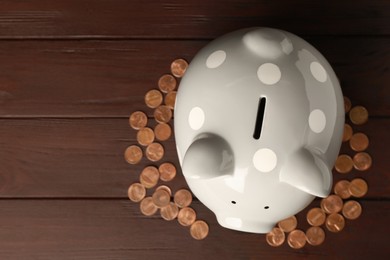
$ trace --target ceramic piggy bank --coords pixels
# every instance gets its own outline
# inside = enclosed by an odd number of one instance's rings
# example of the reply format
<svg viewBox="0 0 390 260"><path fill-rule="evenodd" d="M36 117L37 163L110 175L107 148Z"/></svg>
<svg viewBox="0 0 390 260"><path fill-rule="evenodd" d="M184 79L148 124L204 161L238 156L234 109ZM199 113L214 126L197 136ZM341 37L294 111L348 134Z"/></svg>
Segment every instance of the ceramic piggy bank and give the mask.
<svg viewBox="0 0 390 260"><path fill-rule="evenodd" d="M216 214L218 222L224 227L236 230L258 233L267 233L279 221L297 213L306 207L316 196L323 197L327 196L332 186L332 169L340 148L344 123L343 97L337 77L328 62L315 48L302 39L288 32L267 28L249 28L230 33L215 40L199 51L190 64L180 84L175 107L175 135L180 164L187 183L196 197Z"/></svg>

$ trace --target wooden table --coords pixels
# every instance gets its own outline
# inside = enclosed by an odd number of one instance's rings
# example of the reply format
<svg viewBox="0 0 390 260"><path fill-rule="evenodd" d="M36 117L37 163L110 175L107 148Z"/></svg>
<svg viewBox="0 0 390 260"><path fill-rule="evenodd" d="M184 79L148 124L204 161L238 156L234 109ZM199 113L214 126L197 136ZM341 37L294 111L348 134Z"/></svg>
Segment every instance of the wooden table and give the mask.
<svg viewBox="0 0 390 260"><path fill-rule="evenodd" d="M355 1L260 1L242 0L220 1L184 1L68 0L46 1L31 0L21 1L6 0L0 2L0 259L233 259L331 257L342 259L383 258L389 255L390 191L389 149L390 145L390 75L389 71L390 45L390 4L388 0ZM128 117L132 111L142 110L152 115L152 109L147 109L142 99L147 90L157 87L158 78L169 71L170 62L179 57L190 61L197 51L212 39L233 30L252 26L263 26L281 28L301 36L320 50L332 65L341 82L343 93L351 99L353 104L366 106L370 113L369 123L353 129L367 133L371 142L368 151L374 160L372 168L366 172L354 172L345 176L335 175L335 180L362 177L369 183L368 195L360 200L364 213L355 221L348 220L344 230L338 234L328 233L324 244L317 247L307 246L299 250L291 249L285 244L275 249L266 244L264 235L237 232L222 228L218 225L212 212L196 200L192 204L199 217L210 224L210 234L204 241L196 241L190 237L188 228L181 227L176 221L163 221L159 216L145 217L139 212L139 205L127 200L127 187L137 180L140 172L149 162L144 158L139 165L131 166L124 161L123 154L126 147L135 143L136 132L128 126ZM173 138L164 144L166 151L166 160L178 164ZM173 190L186 186L181 171L170 185ZM298 216L300 228L305 229L304 212Z"/></svg>

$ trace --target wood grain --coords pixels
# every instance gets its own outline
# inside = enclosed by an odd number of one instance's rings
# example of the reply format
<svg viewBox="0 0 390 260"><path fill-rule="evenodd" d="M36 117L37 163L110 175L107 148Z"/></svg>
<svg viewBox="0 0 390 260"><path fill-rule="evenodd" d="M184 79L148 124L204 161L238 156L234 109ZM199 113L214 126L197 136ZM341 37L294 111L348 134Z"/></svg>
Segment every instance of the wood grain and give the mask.
<svg viewBox="0 0 390 260"><path fill-rule="evenodd" d="M15 41L0 41L0 112L0 117L127 117L134 110L145 109L144 96L149 89L156 88L159 77L170 70L170 63L176 58L181 57L190 61L197 51L209 41ZM390 88L386 85L390 80L390 40L386 38L349 38L339 37L333 38L310 37L306 39L319 49L333 66L340 80L345 95L350 97L354 103L366 106L373 116L390 116ZM147 110L150 116L153 111Z"/></svg>
<svg viewBox="0 0 390 260"><path fill-rule="evenodd" d="M285 258L319 257L324 258L356 259L379 258L390 253L388 246L387 235L390 231L388 225L380 226L373 223L386 223L390 216L390 204L376 201L362 201L363 213L359 219L352 221L347 221L345 229L341 232L334 234L326 231L326 239L323 245L317 247L307 246L303 249L297 250L291 249L285 244L278 248L273 248L266 244L264 235L238 232L222 228L217 223L214 215L202 205L196 202L192 204L197 213L198 219L206 220L210 227L209 237L202 241L194 241L189 234L189 229L179 225L176 220L169 222L163 220L157 215L150 217L142 216L138 209L139 205L126 200L0 200L0 207L3 211L0 215L0 236L1 242L0 258L5 259L152 259L160 258L179 259L237 259L272 258L276 256L280 259ZM306 224L300 221L298 226L306 231Z"/></svg>
<svg viewBox="0 0 390 260"><path fill-rule="evenodd" d="M327 1L315 2L307 0L293 1L256 1L252 0L244 1L239 0L221 1L187 1L173 0L168 2L156 0L148 1L135 1L119 0L114 2L101 0L86 0L82 1L74 0L46 1L30 0L21 2L8 0L1 1L0 24L0 37L4 39L21 38L51 39L55 38L145 38L186 39L213 38L230 31L244 27L263 26L281 28L298 34L323 35L389 35L390 31L389 18L390 8L386 0L356 1Z"/></svg>

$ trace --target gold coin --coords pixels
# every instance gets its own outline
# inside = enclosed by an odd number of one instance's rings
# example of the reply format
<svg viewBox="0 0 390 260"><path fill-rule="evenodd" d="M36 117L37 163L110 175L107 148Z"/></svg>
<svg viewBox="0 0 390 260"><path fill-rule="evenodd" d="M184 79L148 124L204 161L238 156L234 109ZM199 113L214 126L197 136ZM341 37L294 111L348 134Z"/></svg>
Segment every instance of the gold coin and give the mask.
<svg viewBox="0 0 390 260"><path fill-rule="evenodd" d="M176 175L176 167L171 163L165 162L167 163L164 163L159 166L160 178L163 181L167 182L172 180Z"/></svg>
<svg viewBox="0 0 390 260"><path fill-rule="evenodd" d="M287 233L292 231L293 230L297 227L297 220L295 216L291 216L291 217L285 219L278 222L278 226L282 231Z"/></svg>
<svg viewBox="0 0 390 260"><path fill-rule="evenodd" d="M190 229L190 233L193 238L197 240L201 240L207 237L207 236L209 232L209 227L207 223L205 221L201 220L197 220L191 225Z"/></svg>
<svg viewBox="0 0 390 260"><path fill-rule="evenodd" d="M343 216L337 213L331 213L327 218L325 224L328 230L332 232L339 232L344 228L345 224L345 220Z"/></svg>
<svg viewBox="0 0 390 260"><path fill-rule="evenodd" d="M183 226L189 226L193 224L195 222L196 218L196 213L193 209L189 207L185 207L185 208L180 209L177 218L178 218L178 222Z"/></svg>
<svg viewBox="0 0 390 260"><path fill-rule="evenodd" d="M320 208L313 208L309 210L306 216L307 222L312 226L320 226L325 222L326 216L325 212Z"/></svg>
<svg viewBox="0 0 390 260"><path fill-rule="evenodd" d="M345 113L348 113L350 110L352 106L351 102L349 98L344 96L344 103Z"/></svg>
<svg viewBox="0 0 390 260"><path fill-rule="evenodd" d="M285 240L285 233L280 228L274 227L270 232L266 234L266 240L269 245L275 247L277 247L283 244Z"/></svg>
<svg viewBox="0 0 390 260"><path fill-rule="evenodd" d="M172 111L168 106L162 105L155 109L154 114L155 120L159 123L167 123L171 120L172 116Z"/></svg>
<svg viewBox="0 0 390 260"><path fill-rule="evenodd" d="M156 190L156 191L162 189L166 191L166 193L167 191L170 197L172 194L172 193L171 189L167 186L165 185L161 185L157 187Z"/></svg>
<svg viewBox="0 0 390 260"><path fill-rule="evenodd" d="M165 97L164 101L166 106L167 106L171 109L173 110L175 106L177 92L175 91L171 91L173 92L169 92Z"/></svg>
<svg viewBox="0 0 390 260"><path fill-rule="evenodd" d="M154 131L150 128L148 127L144 127L139 130L137 134L137 140L139 144L143 146L147 146L153 142L155 137Z"/></svg>
<svg viewBox="0 0 390 260"><path fill-rule="evenodd" d="M349 192L352 196L357 197L359 198L364 196L367 192L368 191L368 187L367 182L360 178L356 178L351 181L349 186L348 188Z"/></svg>
<svg viewBox="0 0 390 260"><path fill-rule="evenodd" d="M166 190L162 189L159 189L155 191L152 196L153 202L158 208L161 208L167 206L170 202L170 196L168 192Z"/></svg>
<svg viewBox="0 0 390 260"><path fill-rule="evenodd" d="M290 247L294 249L299 249L305 246L306 242L306 235L303 231L299 230L292 230L294 231L290 232L287 238L287 241Z"/></svg>
<svg viewBox="0 0 390 260"><path fill-rule="evenodd" d="M352 200L348 201L344 204L344 206L342 212L345 218L352 220L354 220L358 218L361 214L362 212L362 208L360 204L356 201Z"/></svg>
<svg viewBox="0 0 390 260"><path fill-rule="evenodd" d="M131 201L135 202L139 202L144 198L146 194L146 190L144 186L142 184L138 183L133 183L128 189L128 196Z"/></svg>
<svg viewBox="0 0 390 260"><path fill-rule="evenodd" d="M130 145L125 151L125 152L124 156L126 161L130 164L136 164L140 162L142 158L143 153L141 148L139 146L135 145Z"/></svg>
<svg viewBox="0 0 390 260"><path fill-rule="evenodd" d="M351 195L349 191L350 182L346 180L339 180L334 186L334 193L343 199L348 199Z"/></svg>
<svg viewBox="0 0 390 260"><path fill-rule="evenodd" d="M145 102L147 106L151 108L155 108L161 105L163 100L163 96L161 92L155 89L151 89L153 90L148 91L145 96Z"/></svg>
<svg viewBox="0 0 390 260"><path fill-rule="evenodd" d="M147 124L148 119L145 113L144 113L140 111L136 111L132 113L129 118L129 123L132 128L136 130L137 130L146 126Z"/></svg>
<svg viewBox="0 0 390 260"><path fill-rule="evenodd" d="M159 89L163 92L166 93L168 93L172 91L176 88L177 84L175 77L169 74L164 74L166 75L161 76L158 82Z"/></svg>
<svg viewBox="0 0 390 260"><path fill-rule="evenodd" d="M354 168L360 171L364 171L368 170L371 166L372 165L372 161L371 157L368 153L364 152L358 152L360 153L356 153L353 158L353 162Z"/></svg>
<svg viewBox="0 0 390 260"><path fill-rule="evenodd" d="M355 133L351 138L349 142L350 142L350 147L355 151L359 152L363 151L368 148L369 142L368 136L362 133Z"/></svg>
<svg viewBox="0 0 390 260"><path fill-rule="evenodd" d="M177 191L174 196L174 201L177 206L181 208L184 208L190 205L192 201L192 196L191 192L186 189L181 189Z"/></svg>
<svg viewBox="0 0 390 260"><path fill-rule="evenodd" d="M157 183L159 179L159 172L157 168L153 166L148 166L144 168L140 175L140 183L146 188L150 188L154 187Z"/></svg>
<svg viewBox="0 0 390 260"><path fill-rule="evenodd" d="M160 214L162 218L168 221L170 221L176 218L178 214L179 210L179 209L176 204L175 204L172 202L171 201L168 205L160 209Z"/></svg>
<svg viewBox="0 0 390 260"><path fill-rule="evenodd" d="M356 125L361 125L367 122L368 120L368 112L366 108L362 106L355 106L350 110L349 115L351 122L355 124Z"/></svg>
<svg viewBox="0 0 390 260"><path fill-rule="evenodd" d="M306 236L307 242L311 245L315 246L319 245L323 243L325 239L325 234L324 230L321 227L315 226L311 227L306 231Z"/></svg>
<svg viewBox="0 0 390 260"><path fill-rule="evenodd" d="M147 216L150 216L156 213L158 209L155 205L152 200L152 197L146 197L141 201L140 206L141 213Z"/></svg>
<svg viewBox="0 0 390 260"><path fill-rule="evenodd" d="M158 143L154 142L156 143L151 143L151 144L147 146L145 153L146 157L151 161L155 162L161 160L164 155L164 150L163 146L159 143Z"/></svg>
<svg viewBox="0 0 390 260"><path fill-rule="evenodd" d="M335 168L337 172L345 174L345 173L349 173L353 168L353 162L352 158L348 155L344 154L340 154L342 155L339 155L335 163Z"/></svg>
<svg viewBox="0 0 390 260"><path fill-rule="evenodd" d="M353 131L352 127L348 124L345 124L344 127L344 129L342 141L345 142L349 140L350 140L351 136L353 135Z"/></svg>
<svg viewBox="0 0 390 260"><path fill-rule="evenodd" d="M181 78L184 74L188 66L188 62L183 59L175 59L171 64L171 71L174 76L178 78Z"/></svg>
<svg viewBox="0 0 390 260"><path fill-rule="evenodd" d="M155 126L154 133L154 134L157 140L161 141L165 141L169 139L171 135L172 131L170 126L168 124L164 123L159 123Z"/></svg>
<svg viewBox="0 0 390 260"><path fill-rule="evenodd" d="M343 206L343 200L337 195L329 195L329 196L321 200L321 207L325 212L329 214L336 213L341 211Z"/></svg>

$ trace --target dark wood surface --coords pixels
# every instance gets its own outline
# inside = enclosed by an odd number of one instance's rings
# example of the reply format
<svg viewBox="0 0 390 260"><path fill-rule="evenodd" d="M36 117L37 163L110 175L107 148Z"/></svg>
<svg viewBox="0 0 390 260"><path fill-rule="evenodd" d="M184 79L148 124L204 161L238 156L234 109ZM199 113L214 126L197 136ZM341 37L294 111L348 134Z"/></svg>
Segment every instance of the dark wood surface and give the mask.
<svg viewBox="0 0 390 260"><path fill-rule="evenodd" d="M390 214L390 150L390 71L390 2L385 0L363 1L255 1L248 0L214 1L106 1L102 0L18 1L0 1L0 259L202 259L326 258L331 257L340 259L387 258L390 253L388 241ZM367 180L370 188L367 196L359 200L363 207L363 214L358 220L347 222L346 229L336 235L327 231L325 243L317 247L309 246L295 251L285 244L277 249L267 246L264 235L237 232L225 229L218 225L212 212L196 200L193 205L199 216L210 224L210 234L204 241L196 241L190 237L188 229L180 226L176 221L166 222L157 216L145 217L139 211L139 205L127 200L127 187L136 181L142 168L150 163L144 158L139 165L131 166L124 161L123 154L126 147L135 143L135 131L128 126L128 117L132 111L142 109L152 117L152 111L143 104L143 96L149 89L156 88L158 78L169 71L170 62L179 57L190 60L200 48L212 39L233 30L251 26L263 26L281 28L301 36L320 50L332 65L341 82L344 94L351 98L353 104L366 106L370 113L370 121L365 125L353 129L367 133L371 142L368 150L374 161L371 170L344 175L334 174L335 180L361 177ZM178 164L173 137L165 143L166 153L164 160ZM169 184L173 190L187 186L180 171L175 180ZM304 211L298 215L299 227L305 230ZM352 154L347 148L341 151ZM319 203L316 199L310 207Z"/></svg>

